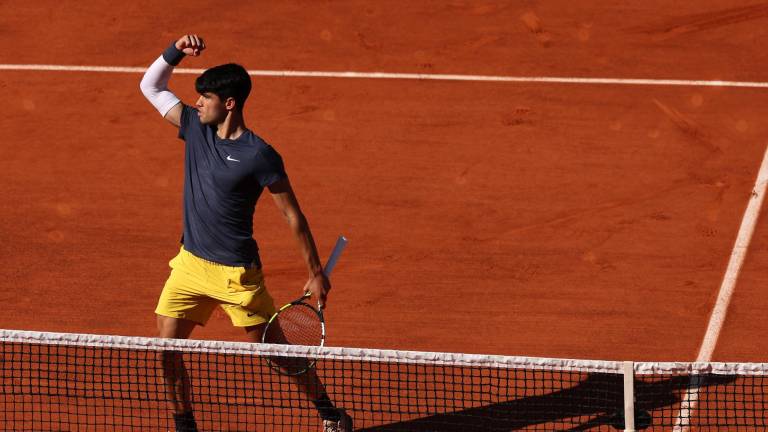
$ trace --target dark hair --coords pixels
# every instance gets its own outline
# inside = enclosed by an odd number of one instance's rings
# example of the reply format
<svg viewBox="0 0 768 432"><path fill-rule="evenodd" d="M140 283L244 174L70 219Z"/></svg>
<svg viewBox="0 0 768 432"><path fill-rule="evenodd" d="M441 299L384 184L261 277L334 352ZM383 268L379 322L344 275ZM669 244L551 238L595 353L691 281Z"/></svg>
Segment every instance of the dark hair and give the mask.
<svg viewBox="0 0 768 432"><path fill-rule="evenodd" d="M251 79L244 67L233 63L213 67L205 71L196 79L195 84L196 91L200 94L208 92L215 94L223 101L230 97L234 98L236 102L236 107L241 110L251 90Z"/></svg>

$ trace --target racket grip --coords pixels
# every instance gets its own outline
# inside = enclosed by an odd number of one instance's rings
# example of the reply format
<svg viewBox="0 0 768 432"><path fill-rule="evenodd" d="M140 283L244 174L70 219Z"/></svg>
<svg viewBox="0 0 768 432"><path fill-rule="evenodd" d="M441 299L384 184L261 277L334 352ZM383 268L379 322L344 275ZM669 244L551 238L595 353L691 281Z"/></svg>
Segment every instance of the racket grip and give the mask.
<svg viewBox="0 0 768 432"><path fill-rule="evenodd" d="M342 252L346 246L348 241L342 234L338 239L330 256L324 269L326 276L330 277L331 274Z"/></svg>

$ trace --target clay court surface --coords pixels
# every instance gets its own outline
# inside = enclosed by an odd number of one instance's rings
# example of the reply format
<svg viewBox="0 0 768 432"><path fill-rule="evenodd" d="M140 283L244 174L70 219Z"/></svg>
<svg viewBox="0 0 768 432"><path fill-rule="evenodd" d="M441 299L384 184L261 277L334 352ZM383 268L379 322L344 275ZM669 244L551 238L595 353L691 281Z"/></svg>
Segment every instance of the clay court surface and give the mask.
<svg viewBox="0 0 768 432"><path fill-rule="evenodd" d="M351 242L335 273L328 311L329 345L577 358L692 361L696 358L767 144L768 89L696 86L521 83L387 79L256 77L246 112L247 125L279 150L324 257L342 232ZM768 4L729 1L665 2L508 2L268 2L177 2L176 7L154 2L0 2L9 13L0 18L0 64L148 66L172 40L192 31L204 36L209 47L202 57L183 61L182 68L204 68L233 60L252 70L346 71L515 76L765 81ZM140 73L0 71L3 108L0 153L0 299L2 328L154 336L154 308L181 234L183 144L139 92ZM768 300L765 293L768 240L764 213L758 222L713 359L720 361L765 361ZM298 249L267 193L258 205L255 223L269 288L279 304L297 297L306 277ZM241 332L219 313L193 336L206 339L241 340ZM194 75L175 75L169 87L187 103L194 102Z"/></svg>

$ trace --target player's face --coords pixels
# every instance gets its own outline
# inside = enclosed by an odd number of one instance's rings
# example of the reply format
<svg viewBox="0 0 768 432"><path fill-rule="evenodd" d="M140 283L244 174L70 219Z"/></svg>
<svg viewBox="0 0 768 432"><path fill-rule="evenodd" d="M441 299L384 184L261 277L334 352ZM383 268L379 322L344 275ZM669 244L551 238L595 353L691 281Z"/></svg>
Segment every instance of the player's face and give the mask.
<svg viewBox="0 0 768 432"><path fill-rule="evenodd" d="M227 115L227 110L224 104L216 94L209 92L201 94L196 103L196 105L201 123L206 124L217 124L223 122Z"/></svg>

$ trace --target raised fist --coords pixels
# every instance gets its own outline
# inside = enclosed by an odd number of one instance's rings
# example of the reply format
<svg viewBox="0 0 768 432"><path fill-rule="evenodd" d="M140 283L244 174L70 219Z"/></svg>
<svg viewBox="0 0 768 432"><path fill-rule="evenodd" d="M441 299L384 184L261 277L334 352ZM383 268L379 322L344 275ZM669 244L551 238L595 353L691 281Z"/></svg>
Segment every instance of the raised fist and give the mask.
<svg viewBox="0 0 768 432"><path fill-rule="evenodd" d="M192 56L198 56L205 48L205 44L202 38L195 34L191 34L182 36L175 44L176 48L183 52L187 55Z"/></svg>

